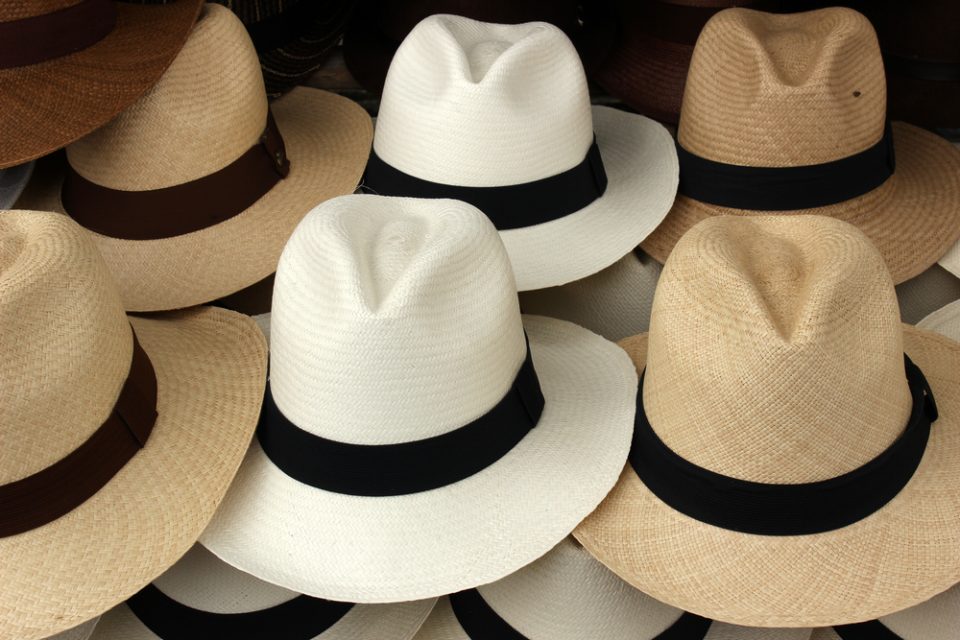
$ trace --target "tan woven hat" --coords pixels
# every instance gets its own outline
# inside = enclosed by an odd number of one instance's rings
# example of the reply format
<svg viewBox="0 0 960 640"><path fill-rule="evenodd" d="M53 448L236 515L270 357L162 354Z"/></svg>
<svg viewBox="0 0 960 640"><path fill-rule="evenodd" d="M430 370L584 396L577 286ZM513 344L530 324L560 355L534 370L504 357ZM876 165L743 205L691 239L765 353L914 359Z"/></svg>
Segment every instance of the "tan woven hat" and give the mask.
<svg viewBox="0 0 960 640"><path fill-rule="evenodd" d="M206 5L186 45L155 88L111 123L68 148L67 181L51 184L29 206L44 210L66 211L91 231L120 287L126 309L136 311L166 310L208 302L254 284L273 273L283 246L296 224L313 206L330 197L352 192L359 181L370 147L372 132L369 116L355 103L331 93L305 88L295 89L269 108L256 51L240 20L223 6Z"/></svg>
<svg viewBox="0 0 960 640"><path fill-rule="evenodd" d="M40 639L87 621L127 598L173 564L197 540L233 478L251 438L263 394L267 354L263 338L252 321L234 312L206 308L155 318L127 317L105 265L88 235L65 215L7 210L0 213L0 355L0 557L0 638Z"/></svg>
<svg viewBox="0 0 960 640"><path fill-rule="evenodd" d="M660 600L713 619L753 626L797 627L857 623L917 604L960 580L960 376L960 343L901 324L891 278L878 251L865 235L847 223L820 216L723 216L701 221L680 241L665 266L653 304L650 332L621 342L644 375L631 454L618 486L574 534L586 547L623 579Z"/></svg>
<svg viewBox="0 0 960 640"><path fill-rule="evenodd" d="M223 560L266 581L315 597L358 603L397 602L435 597L497 580L540 557L560 541L597 506L616 481L626 459L636 402L636 371L619 347L580 327L560 320L520 314L510 263L496 229L478 209L460 201L348 195L321 204L303 220L285 247L276 276L271 320L269 389L257 436L230 492L200 541Z"/></svg>
<svg viewBox="0 0 960 640"><path fill-rule="evenodd" d="M826 215L855 224L878 246L896 284L918 274L937 261L960 236L960 152L940 137L902 122L886 128L886 92L883 63L874 30L866 18L853 10L838 7L784 16L738 8L721 11L708 22L698 39L689 71L678 130L678 149L681 165L678 198L664 222L641 246L662 263L685 231L704 218L725 214L742 215L802 213Z"/></svg>
<svg viewBox="0 0 960 640"><path fill-rule="evenodd" d="M960 629L960 586L957 586L921 604L880 619L858 624L835 628L821 628L814 631L811 640L955 640Z"/></svg>
<svg viewBox="0 0 960 640"><path fill-rule="evenodd" d="M261 581L222 562L201 546L197 544L173 567L126 602L107 613L90 640L180 640L187 638L274 640L281 638L296 638L300 640L411 640L434 607L435 599L384 605L357 605L311 598Z"/></svg>
<svg viewBox="0 0 960 640"><path fill-rule="evenodd" d="M953 301L960 299L960 279L939 265L935 264L924 272L896 286L896 291L901 313L901 318L903 322L915 324L928 315Z"/></svg>
<svg viewBox="0 0 960 640"><path fill-rule="evenodd" d="M543 557L500 581L443 598L417 635L416 640L480 640L487 638L510 640L663 640L669 638L688 640L809 640L810 629L754 629L714 622L659 602L626 584L597 561L575 541L568 538Z"/></svg>

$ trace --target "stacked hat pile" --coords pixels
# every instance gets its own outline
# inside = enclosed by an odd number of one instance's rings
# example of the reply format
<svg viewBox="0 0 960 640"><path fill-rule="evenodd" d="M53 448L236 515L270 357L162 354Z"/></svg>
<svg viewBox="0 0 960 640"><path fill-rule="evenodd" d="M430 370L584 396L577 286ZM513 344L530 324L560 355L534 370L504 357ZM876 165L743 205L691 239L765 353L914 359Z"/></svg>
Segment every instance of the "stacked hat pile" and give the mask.
<svg viewBox="0 0 960 640"><path fill-rule="evenodd" d="M893 114L943 132L952 126L942 105L913 116L940 87L958 80L946 37L925 45L889 32L900 14L912 30L949 10L944 3L909 12L894 2L865 16L844 7L789 14L783 2L650 1L583 7L574 2L399 2L38 0L0 5L0 507L0 639L609 640L954 640L960 623L960 301L956 243L960 237L960 151L931 131L887 119L888 85ZM348 68L382 97L376 122L346 97L298 85L326 59L344 32ZM638 111L591 105L589 76Z"/></svg>

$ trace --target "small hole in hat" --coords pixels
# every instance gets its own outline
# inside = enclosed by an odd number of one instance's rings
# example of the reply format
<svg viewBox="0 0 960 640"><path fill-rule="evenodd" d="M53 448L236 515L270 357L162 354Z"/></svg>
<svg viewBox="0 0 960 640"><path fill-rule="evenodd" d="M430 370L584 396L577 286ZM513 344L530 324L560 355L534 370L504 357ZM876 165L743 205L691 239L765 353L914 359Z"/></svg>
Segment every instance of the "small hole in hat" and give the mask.
<svg viewBox="0 0 960 640"><path fill-rule="evenodd" d="M857 98L861 96L862 95L861 91L858 90L853 92L853 97Z"/></svg>

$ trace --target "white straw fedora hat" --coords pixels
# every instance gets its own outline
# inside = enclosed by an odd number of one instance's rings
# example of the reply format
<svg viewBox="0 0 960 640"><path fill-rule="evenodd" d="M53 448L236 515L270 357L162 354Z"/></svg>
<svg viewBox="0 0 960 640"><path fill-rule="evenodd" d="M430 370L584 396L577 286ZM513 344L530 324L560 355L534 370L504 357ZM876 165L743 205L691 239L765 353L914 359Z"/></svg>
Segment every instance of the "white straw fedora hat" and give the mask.
<svg viewBox="0 0 960 640"><path fill-rule="evenodd" d="M953 301L960 299L960 278L951 273L938 264L935 264L921 274L896 286L896 292L900 308L902 321L915 324L928 315Z"/></svg>
<svg viewBox="0 0 960 640"><path fill-rule="evenodd" d="M12 208L29 181L35 163L31 161L27 163L3 169L0 169L0 209L8 209Z"/></svg>
<svg viewBox="0 0 960 640"><path fill-rule="evenodd" d="M680 166L679 194L669 216L641 246L662 263L685 231L704 218L723 215L817 214L841 219L858 227L873 241L885 259L895 284L911 278L935 263L960 237L960 152L938 135L905 123L887 121L887 94L883 60L874 30L867 18L852 9L836 7L793 14L771 14L738 7L718 12L700 32L687 77L677 137Z"/></svg>
<svg viewBox="0 0 960 640"><path fill-rule="evenodd" d="M494 583L458 593L442 599L417 636L416 640L693 640L809 640L810 629L752 629L715 622L661 603L626 584L602 565L569 537L546 555L528 566Z"/></svg>
<svg viewBox="0 0 960 640"><path fill-rule="evenodd" d="M672 139L664 127L648 118L605 107L591 107L587 82L577 51L561 29L543 22L508 25L491 24L451 15L435 15L420 21L399 47L388 72L364 186L380 195L452 198L472 203L489 216L500 231L521 291L559 285L588 276L626 255L659 224L675 200L679 167Z"/></svg>
<svg viewBox="0 0 960 640"><path fill-rule="evenodd" d="M282 247L297 223L311 208L327 198L355 191L369 152L372 130L369 117L359 105L339 96L315 89L299 88L268 106L256 51L242 23L227 7L206 4L185 46L157 85L109 124L67 148L67 179L49 185L33 208L66 212L92 231L95 240L118 283L127 310L150 311L179 308L208 302L255 284L274 272Z"/></svg>
<svg viewBox="0 0 960 640"><path fill-rule="evenodd" d="M811 640L956 640L960 626L960 586L957 586L923 603L880 619L857 624L832 628L821 628L814 631Z"/></svg>
<svg viewBox="0 0 960 640"><path fill-rule="evenodd" d="M960 301L955 301L930 314L918 322L917 326L921 328L939 333L953 340L960 341Z"/></svg>
<svg viewBox="0 0 960 640"><path fill-rule="evenodd" d="M496 230L476 208L459 201L350 195L328 201L307 215L281 255L273 298L269 389L257 436L232 488L200 542L228 563L275 584L316 597L362 603L414 600L454 592L499 579L549 551L595 508L617 480L626 458L636 403L636 371L618 346L568 322L540 317L521 317L511 267Z"/></svg>
<svg viewBox="0 0 960 640"><path fill-rule="evenodd" d="M662 601L713 619L752 626L801 627L861 622L918 604L960 580L960 343L901 323L891 277L877 248L854 226L824 216L715 217L692 228L667 260L654 301L649 333L620 342L643 373L634 442L621 482L574 534L591 552L625 580Z"/></svg>
<svg viewBox="0 0 960 640"><path fill-rule="evenodd" d="M47 640L89 640L91 637L100 619L101 618L97 617L73 628L56 634L47 638Z"/></svg>
<svg viewBox="0 0 960 640"><path fill-rule="evenodd" d="M231 311L205 308L154 318L126 317L115 285L88 234L64 215L3 210L0 219L0 425L0 638L39 639L83 623L126 599L172 565L194 543L213 514L241 462L255 428L266 374L266 350L263 337L251 320Z"/></svg>
<svg viewBox="0 0 960 640"><path fill-rule="evenodd" d="M655 289L662 268L660 264L637 248L604 270L580 280L556 287L521 292L519 296L521 312L559 318L576 323L610 340L615 341L647 331Z"/></svg>
<svg viewBox="0 0 960 640"><path fill-rule="evenodd" d="M169 640L239 638L254 640L411 640L434 607L435 599L394 604L356 605L308 597L259 580L222 562L201 546L196 544L177 564L126 602L104 615L91 640Z"/></svg>

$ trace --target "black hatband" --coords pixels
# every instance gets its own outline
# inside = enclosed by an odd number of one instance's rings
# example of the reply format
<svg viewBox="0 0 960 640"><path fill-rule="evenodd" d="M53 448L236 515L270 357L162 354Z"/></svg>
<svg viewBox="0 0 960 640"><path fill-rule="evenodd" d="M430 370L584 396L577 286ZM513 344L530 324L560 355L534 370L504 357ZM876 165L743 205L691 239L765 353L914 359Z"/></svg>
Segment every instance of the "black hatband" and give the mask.
<svg viewBox="0 0 960 640"><path fill-rule="evenodd" d="M903 640L901 637L893 632L880 622L876 620L855 624L834 626L833 628L837 635L843 640Z"/></svg>

